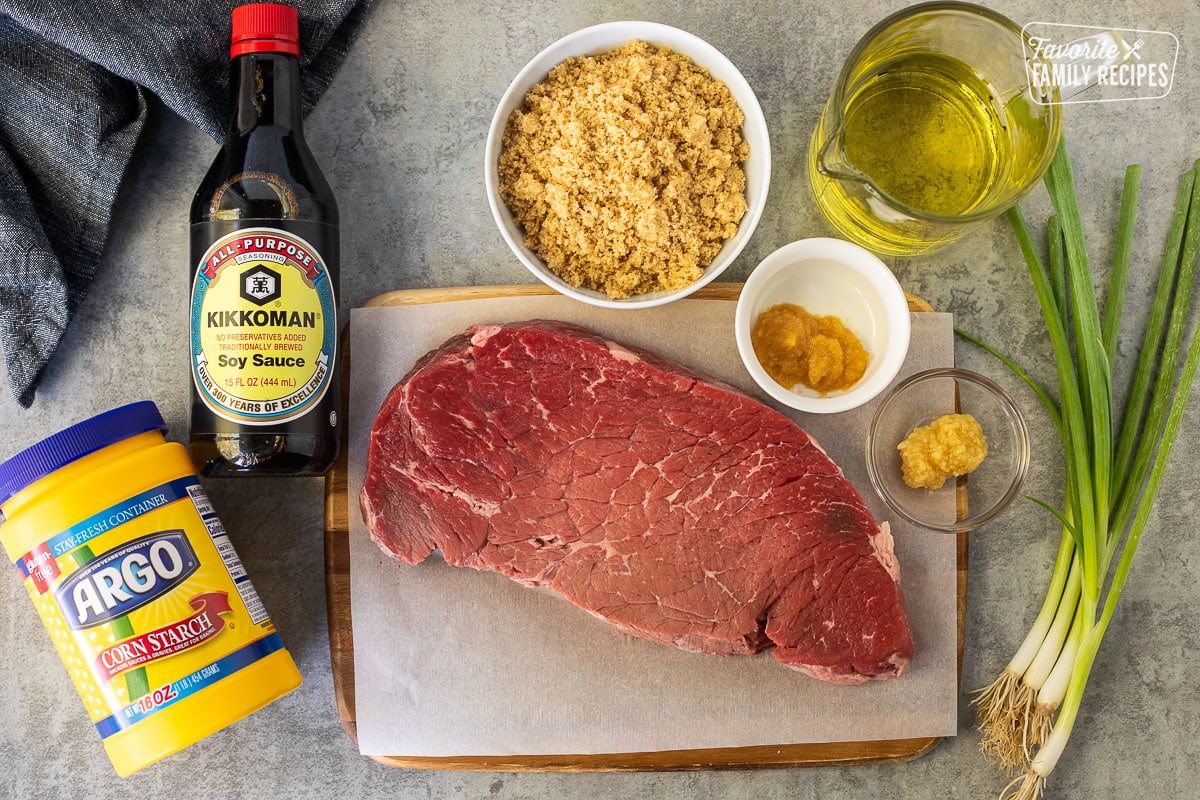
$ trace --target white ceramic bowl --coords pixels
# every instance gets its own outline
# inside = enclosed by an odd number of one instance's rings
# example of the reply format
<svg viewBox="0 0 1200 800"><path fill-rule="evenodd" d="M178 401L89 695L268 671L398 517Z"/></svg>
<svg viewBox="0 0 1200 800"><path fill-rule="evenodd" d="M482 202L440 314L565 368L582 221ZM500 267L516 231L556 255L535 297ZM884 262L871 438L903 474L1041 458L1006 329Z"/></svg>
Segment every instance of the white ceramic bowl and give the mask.
<svg viewBox="0 0 1200 800"><path fill-rule="evenodd" d="M485 181L488 200L494 217L506 242L517 257L537 278L561 293L592 305L620 309L641 308L660 305L688 295L718 277L740 253L755 229L765 204L771 171L769 138L763 113L749 84L733 64L714 47L694 35L672 27L652 22L622 21L602 24L580 30L557 41L538 54L514 79L503 96L492 120L485 149ZM726 84L745 116L742 133L750 148L750 155L745 163L747 211L741 220L736 235L727 241L697 281L679 290L638 295L624 300L613 300L600 292L571 286L556 275L524 243L524 235L500 195L498 165L504 130L513 111L520 107L530 89L545 78L553 67L570 57L604 53L618 48L635 39L668 48L687 57Z"/></svg>
<svg viewBox="0 0 1200 800"><path fill-rule="evenodd" d="M850 242L829 238L814 238L793 242L773 252L756 267L742 289L735 312L735 333L738 350L748 372L765 392L783 404L805 412L832 413L849 410L870 401L893 381L904 361L910 340L910 319L906 295L889 269L874 254ZM836 316L859 337L871 357L864 376L848 390L822 394L799 384L791 390L780 385L767 374L754 353L749 333L761 312L778 303L792 303L803 307L815 316Z"/></svg>

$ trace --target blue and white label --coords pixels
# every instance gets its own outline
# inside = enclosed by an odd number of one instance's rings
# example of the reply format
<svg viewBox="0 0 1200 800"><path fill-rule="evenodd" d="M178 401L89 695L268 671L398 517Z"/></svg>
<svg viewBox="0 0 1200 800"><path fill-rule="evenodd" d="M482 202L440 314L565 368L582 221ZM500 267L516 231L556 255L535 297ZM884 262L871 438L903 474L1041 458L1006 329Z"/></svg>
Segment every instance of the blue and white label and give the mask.
<svg viewBox="0 0 1200 800"><path fill-rule="evenodd" d="M199 566L199 561L183 530L176 530L152 534L130 542L99 557L71 575L55 589L55 596L66 622L72 629L81 630L105 623L144 606L169 592L193 574Z"/></svg>

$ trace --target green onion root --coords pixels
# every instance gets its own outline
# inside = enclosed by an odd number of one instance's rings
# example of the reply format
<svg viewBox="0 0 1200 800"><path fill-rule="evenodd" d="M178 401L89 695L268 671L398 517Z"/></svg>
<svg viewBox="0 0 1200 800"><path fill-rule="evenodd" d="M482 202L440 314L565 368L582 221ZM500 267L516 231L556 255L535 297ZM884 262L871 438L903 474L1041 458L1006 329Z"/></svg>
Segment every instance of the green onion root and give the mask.
<svg viewBox="0 0 1200 800"><path fill-rule="evenodd" d="M1032 712L1036 696L1035 690L1023 681L1022 676L1007 666L999 677L989 686L976 692L975 702L980 722L978 729L981 733L980 751L992 759L1001 771L1011 771L1025 763L1025 751L1023 743L1023 732L1026 720Z"/></svg>
<svg viewBox="0 0 1200 800"><path fill-rule="evenodd" d="M1043 797L1045 784L1045 777L1037 774L1031 770L1027 770L1023 775L1019 776L1005 788L1000 796L1000 800L1038 800Z"/></svg>

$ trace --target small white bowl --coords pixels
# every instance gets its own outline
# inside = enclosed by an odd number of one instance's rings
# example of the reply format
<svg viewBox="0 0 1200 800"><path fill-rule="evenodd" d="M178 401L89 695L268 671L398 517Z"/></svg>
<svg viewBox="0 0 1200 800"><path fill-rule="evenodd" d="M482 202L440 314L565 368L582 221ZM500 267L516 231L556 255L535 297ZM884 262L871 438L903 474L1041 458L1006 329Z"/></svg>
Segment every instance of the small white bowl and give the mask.
<svg viewBox="0 0 1200 800"><path fill-rule="evenodd" d="M714 47L692 34L663 24L635 21L622 21L602 24L580 30L560 39L535 56L514 79L503 96L492 120L485 148L485 181L487 197L494 217L505 240L518 259L539 279L560 293L592 305L617 309L629 309L656 306L684 297L717 278L733 261L746 245L760 218L768 192L771 167L770 145L765 119L751 87L734 65ZM682 54L726 84L745 116L742 133L750 148L750 155L745 163L747 211L740 221L737 233L725 243L697 281L679 290L645 294L622 300L609 299L604 293L569 285L550 270L545 263L524 244L525 237L500 195L498 167L504 131L512 112L520 107L529 91L547 76L551 69L570 57L601 54L621 47L632 40L641 40Z"/></svg>
<svg viewBox="0 0 1200 800"><path fill-rule="evenodd" d="M741 290L735 313L735 332L738 351L749 373L763 390L783 404L807 413L836 413L864 405L891 384L906 358L910 336L910 319L906 295L892 272L874 254L850 242L829 238L813 238L793 242L773 252L756 267ZM835 316L860 338L871 359L863 377L848 390L824 394L800 385L790 390L777 383L765 372L753 350L750 333L760 313L779 303L793 303L818 316Z"/></svg>

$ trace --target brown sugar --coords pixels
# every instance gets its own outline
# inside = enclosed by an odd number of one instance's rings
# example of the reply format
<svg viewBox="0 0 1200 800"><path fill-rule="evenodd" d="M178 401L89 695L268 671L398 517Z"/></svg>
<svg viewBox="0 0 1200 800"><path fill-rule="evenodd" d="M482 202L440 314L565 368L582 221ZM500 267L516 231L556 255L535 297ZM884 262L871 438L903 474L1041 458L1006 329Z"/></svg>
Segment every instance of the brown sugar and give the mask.
<svg viewBox="0 0 1200 800"><path fill-rule="evenodd" d="M567 59L534 87L510 118L504 134L499 166L500 194L526 235L525 244L570 285L600 291L615 299L662 290L676 290L695 282L736 228L746 211L744 163L750 151L740 132L745 117L726 86L683 55L636 40L609 53Z"/></svg>

